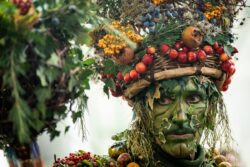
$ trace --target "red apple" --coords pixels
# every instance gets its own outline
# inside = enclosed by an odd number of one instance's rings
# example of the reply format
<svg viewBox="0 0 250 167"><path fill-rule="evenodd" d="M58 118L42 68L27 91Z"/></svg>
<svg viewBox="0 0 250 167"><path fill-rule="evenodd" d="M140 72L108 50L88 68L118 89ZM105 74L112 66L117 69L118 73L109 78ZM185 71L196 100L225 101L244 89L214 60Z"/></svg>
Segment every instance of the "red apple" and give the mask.
<svg viewBox="0 0 250 167"><path fill-rule="evenodd" d="M221 54L224 53L224 48L220 47L215 50L217 54Z"/></svg>
<svg viewBox="0 0 250 167"><path fill-rule="evenodd" d="M199 61L204 62L206 61L206 58L207 56L204 50L200 49L200 51L199 49L197 53L198 59Z"/></svg>
<svg viewBox="0 0 250 167"><path fill-rule="evenodd" d="M221 91L227 91L228 89L228 85L226 85L224 84L221 89Z"/></svg>
<svg viewBox="0 0 250 167"><path fill-rule="evenodd" d="M234 47L234 50L232 52L232 56L237 53L238 53L238 49Z"/></svg>
<svg viewBox="0 0 250 167"><path fill-rule="evenodd" d="M213 47L215 50L219 48L219 46L218 42L215 42L213 45Z"/></svg>
<svg viewBox="0 0 250 167"><path fill-rule="evenodd" d="M135 68L137 72L141 74L146 72L147 70L147 69L146 65L142 62L139 63L135 65L137 66Z"/></svg>
<svg viewBox="0 0 250 167"><path fill-rule="evenodd" d="M168 55L171 60L173 60L177 58L178 57L178 53L175 49L171 49Z"/></svg>
<svg viewBox="0 0 250 167"><path fill-rule="evenodd" d="M188 62L193 62L197 61L197 56L195 52L190 51L190 53L189 51L187 56L188 58Z"/></svg>
<svg viewBox="0 0 250 167"><path fill-rule="evenodd" d="M115 76L112 74L106 74L107 78L113 78Z"/></svg>
<svg viewBox="0 0 250 167"><path fill-rule="evenodd" d="M207 55L209 55L213 53L213 48L209 45L205 45L203 49Z"/></svg>
<svg viewBox="0 0 250 167"><path fill-rule="evenodd" d="M190 50L186 47L183 47L182 50L182 52L186 52L185 53L189 51Z"/></svg>
<svg viewBox="0 0 250 167"><path fill-rule="evenodd" d="M231 65L228 70L229 75L232 76L236 71L236 69L234 65Z"/></svg>
<svg viewBox="0 0 250 167"><path fill-rule="evenodd" d="M226 79L224 83L224 85L229 85L231 83L232 79L231 77L230 77Z"/></svg>
<svg viewBox="0 0 250 167"><path fill-rule="evenodd" d="M153 57L151 55L147 54L145 54L142 59L142 61L145 65L149 65L152 64L153 60Z"/></svg>
<svg viewBox="0 0 250 167"><path fill-rule="evenodd" d="M154 54L156 51L157 50L153 47L148 47L147 49L147 53L150 54Z"/></svg>
<svg viewBox="0 0 250 167"><path fill-rule="evenodd" d="M167 54L170 49L170 46L167 44L162 44L160 48L160 52L164 54Z"/></svg>
<svg viewBox="0 0 250 167"><path fill-rule="evenodd" d="M127 83L131 81L131 78L129 73L126 73L124 77L124 81L127 82Z"/></svg>
<svg viewBox="0 0 250 167"><path fill-rule="evenodd" d="M187 62L187 54L184 52L180 52L178 55L178 62L183 63Z"/></svg>
<svg viewBox="0 0 250 167"><path fill-rule="evenodd" d="M139 75L137 71L135 70L131 70L129 74L130 74L130 78L133 80L137 80L139 77Z"/></svg>
<svg viewBox="0 0 250 167"><path fill-rule="evenodd" d="M228 71L231 65L232 64L228 61L226 61L222 63L221 66L222 70L226 72Z"/></svg>
<svg viewBox="0 0 250 167"><path fill-rule="evenodd" d="M180 42L176 42L174 45L175 49L179 50L181 47L181 46Z"/></svg>
<svg viewBox="0 0 250 167"><path fill-rule="evenodd" d="M121 73L123 72L118 72L117 77L116 75L116 79L119 81L122 81L124 78L123 74Z"/></svg>

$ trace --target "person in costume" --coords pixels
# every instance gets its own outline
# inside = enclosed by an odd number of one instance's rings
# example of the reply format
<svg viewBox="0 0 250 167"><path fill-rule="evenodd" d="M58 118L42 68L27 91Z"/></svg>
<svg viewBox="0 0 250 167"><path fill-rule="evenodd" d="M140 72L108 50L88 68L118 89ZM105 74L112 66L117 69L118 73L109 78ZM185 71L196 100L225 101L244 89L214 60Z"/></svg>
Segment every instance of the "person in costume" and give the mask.
<svg viewBox="0 0 250 167"><path fill-rule="evenodd" d="M223 167L238 166L236 162L231 162L225 154L223 155L215 148L231 150L232 142L227 114L221 92L227 90L235 70L234 57L238 50L231 45L234 39L231 28L239 6L243 5L241 1L211 1L207 0L195 1L126 1L119 1L121 6L115 16L111 14L116 5L107 10L104 6L100 12L101 16L111 19L118 19L122 21L113 21L111 25L104 21L104 25L92 33L93 40L98 54L103 56L97 60L97 70L104 85L104 90L107 94L111 93L115 97L122 97L133 107L134 117L130 128L112 138L118 141L108 150L110 158L99 166L139 167L209 167L214 166ZM102 6L102 1L98 1ZM56 166L61 163L58 161Z"/></svg>

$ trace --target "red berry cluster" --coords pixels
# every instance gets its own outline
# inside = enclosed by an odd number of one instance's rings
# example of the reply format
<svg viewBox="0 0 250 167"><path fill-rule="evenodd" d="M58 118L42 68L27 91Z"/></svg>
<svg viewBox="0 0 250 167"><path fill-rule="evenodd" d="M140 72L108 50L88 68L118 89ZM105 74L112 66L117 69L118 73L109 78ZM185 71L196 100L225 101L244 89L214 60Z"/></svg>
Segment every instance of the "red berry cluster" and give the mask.
<svg viewBox="0 0 250 167"><path fill-rule="evenodd" d="M12 3L16 5L20 10L20 14L22 15L26 15L31 7L32 5L32 0L12 0Z"/></svg>
<svg viewBox="0 0 250 167"><path fill-rule="evenodd" d="M197 60L201 62L205 62L208 55L212 55L213 54L218 56L221 64L221 69L225 72L227 73L227 77L225 81L221 90L225 92L228 88L228 86L231 82L231 78L232 76L235 72L236 71L234 62L233 62L231 57L225 52L223 47L218 44L218 42L216 42L212 45L207 44L203 46L203 48L196 51L191 50L187 47L183 45L183 42L179 41L181 42L176 42L172 48L167 44L162 44L160 48L161 53L164 55L168 55L169 59L173 60L177 60L180 63L185 63L187 62L192 63L197 61ZM237 53L238 53L238 51L235 47L231 55L232 56Z"/></svg>
<svg viewBox="0 0 250 167"><path fill-rule="evenodd" d="M226 72L227 73L227 77L221 89L223 91L227 91L228 89L229 84L231 83L232 77L236 71L235 65L232 59L230 59L226 61L221 64L221 66L222 70Z"/></svg>
<svg viewBox="0 0 250 167"><path fill-rule="evenodd" d="M128 83L132 81L136 81L135 80L139 79L140 75L146 73L149 66L152 64L153 60L153 55L155 54L156 50L154 47L148 47L146 51L147 52L143 57L141 61L136 64L134 69L129 72L128 72L124 75L123 80L127 83Z"/></svg>
<svg viewBox="0 0 250 167"><path fill-rule="evenodd" d="M82 166L87 163L88 164L90 163L92 166L97 167L98 165L96 161L97 159L95 154L92 158L91 155L89 152L80 152L78 153L70 153L69 156L64 157L64 159L61 159L59 158L54 162L53 167L69 166L73 167Z"/></svg>

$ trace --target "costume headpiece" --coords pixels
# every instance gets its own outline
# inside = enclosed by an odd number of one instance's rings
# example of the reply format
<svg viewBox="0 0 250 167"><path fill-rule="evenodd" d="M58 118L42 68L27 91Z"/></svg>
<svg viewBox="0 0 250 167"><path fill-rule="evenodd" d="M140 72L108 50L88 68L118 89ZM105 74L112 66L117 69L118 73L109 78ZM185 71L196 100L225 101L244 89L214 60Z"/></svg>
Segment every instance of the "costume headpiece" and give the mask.
<svg viewBox="0 0 250 167"><path fill-rule="evenodd" d="M203 75L212 79L219 90L226 91L231 81L231 77L235 72L235 65L233 59L234 54L238 52L231 44L235 37L231 32L235 16L239 10L239 6L245 6L243 1L183 1L174 1L155 0L151 1L131 1L131 4L126 1L121 1L121 8L118 13L120 21L113 21L111 26L107 25L94 32L96 47L99 54L104 55L100 63L104 66L101 70L102 78L105 83L105 92L109 89L114 96L118 96L122 95L126 98L131 98L154 81L192 75ZM109 15L104 7L100 12L104 15ZM137 46L135 48L131 41ZM108 31L114 29L117 31Z"/></svg>

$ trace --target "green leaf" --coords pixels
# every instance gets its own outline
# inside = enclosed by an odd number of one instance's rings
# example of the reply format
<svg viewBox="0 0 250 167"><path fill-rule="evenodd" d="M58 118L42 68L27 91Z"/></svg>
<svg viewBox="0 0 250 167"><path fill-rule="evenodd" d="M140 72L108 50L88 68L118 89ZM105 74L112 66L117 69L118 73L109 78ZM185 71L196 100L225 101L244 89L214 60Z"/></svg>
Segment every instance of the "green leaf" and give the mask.
<svg viewBox="0 0 250 167"><path fill-rule="evenodd" d="M68 86L68 90L71 92L76 85L78 84L78 80L73 76L71 76L69 82Z"/></svg>
<svg viewBox="0 0 250 167"><path fill-rule="evenodd" d="M44 74L45 69L43 69L45 68L41 66L37 69L36 74L39 78L42 86L47 86L47 83L46 78Z"/></svg>
<svg viewBox="0 0 250 167"><path fill-rule="evenodd" d="M107 85L104 85L103 89L104 93L108 96L109 99L109 89Z"/></svg>
<svg viewBox="0 0 250 167"><path fill-rule="evenodd" d="M56 54L57 53L53 53L49 59L48 59L46 63L49 65L51 65L55 66L60 67L59 63L60 59L59 58Z"/></svg>
<svg viewBox="0 0 250 167"><path fill-rule="evenodd" d="M224 45L224 50L227 54L227 55L231 56L234 49L234 47L230 45Z"/></svg>
<svg viewBox="0 0 250 167"><path fill-rule="evenodd" d="M212 45L217 41L215 39L210 36L206 36L204 40L210 44L211 45Z"/></svg>
<svg viewBox="0 0 250 167"><path fill-rule="evenodd" d="M50 141L51 141L56 137L60 136L60 131L59 131L55 129L51 129L50 134Z"/></svg>
<svg viewBox="0 0 250 167"><path fill-rule="evenodd" d="M103 64L104 66L104 73L109 74L116 74L117 72L117 70L115 66L113 61L111 60L105 60Z"/></svg>
<svg viewBox="0 0 250 167"><path fill-rule="evenodd" d="M92 58L90 58L88 59L84 61L83 60L83 65L87 65L87 66L91 65L95 63L95 60Z"/></svg>
<svg viewBox="0 0 250 167"><path fill-rule="evenodd" d="M107 78L104 82L106 86L112 89L112 90L116 90L116 85L113 79L111 78Z"/></svg>
<svg viewBox="0 0 250 167"><path fill-rule="evenodd" d="M71 115L72 119L73 123L74 123L79 119L82 117L82 111L77 111L79 112L72 112L72 117Z"/></svg>
<svg viewBox="0 0 250 167"><path fill-rule="evenodd" d="M65 135L68 131L70 127L71 126L66 126L64 132Z"/></svg>

